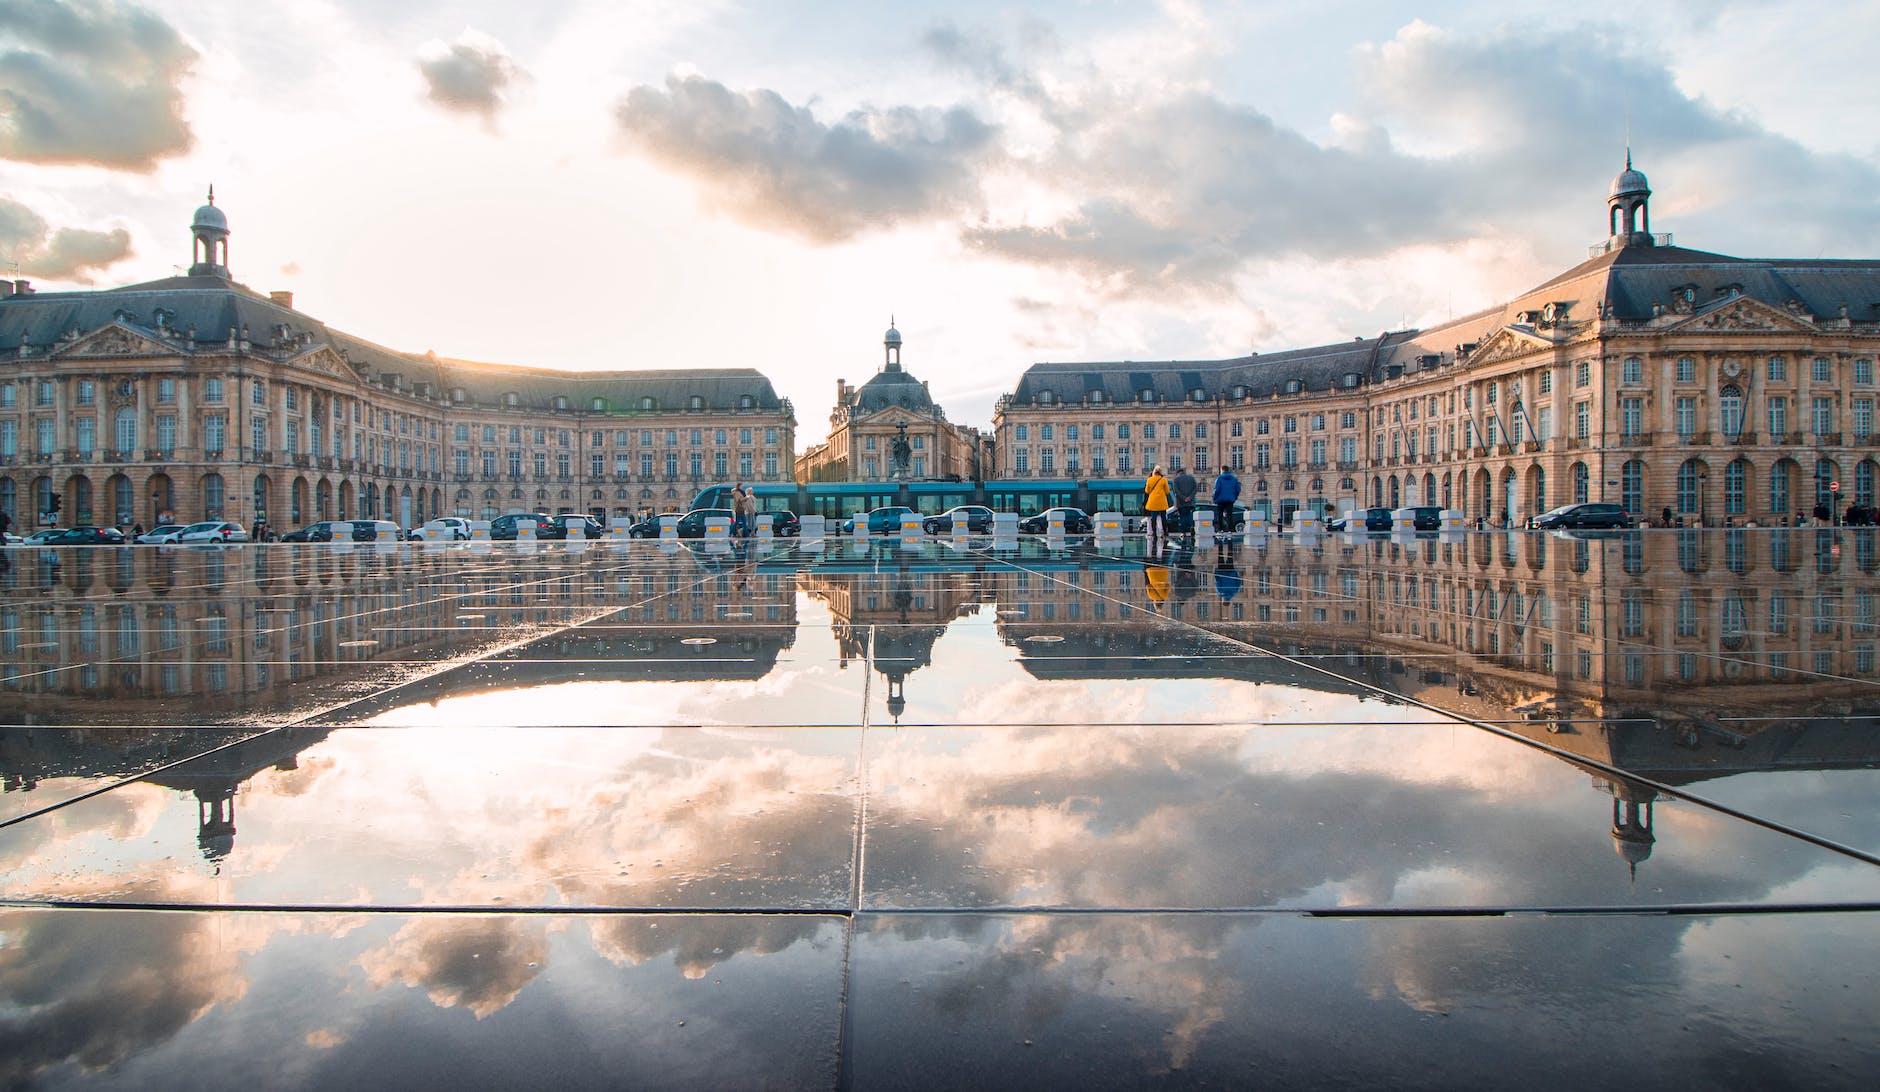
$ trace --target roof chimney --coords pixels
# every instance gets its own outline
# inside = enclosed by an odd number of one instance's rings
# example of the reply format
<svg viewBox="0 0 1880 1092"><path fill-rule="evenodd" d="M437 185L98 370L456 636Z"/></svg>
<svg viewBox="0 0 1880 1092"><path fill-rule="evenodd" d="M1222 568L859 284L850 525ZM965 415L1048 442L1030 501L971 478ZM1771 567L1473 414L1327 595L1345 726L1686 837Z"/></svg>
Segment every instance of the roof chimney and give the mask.
<svg viewBox="0 0 1880 1092"><path fill-rule="evenodd" d="M19 295L29 295L33 294L33 289L29 281L24 279L19 279L12 282L13 293Z"/></svg>
<svg viewBox="0 0 1880 1092"><path fill-rule="evenodd" d="M14 287L11 281L7 280L0 280L0 300L14 295Z"/></svg>
<svg viewBox="0 0 1880 1092"><path fill-rule="evenodd" d="M294 305L294 297L293 292L276 290L269 293L270 300L275 304L288 309L292 309Z"/></svg>

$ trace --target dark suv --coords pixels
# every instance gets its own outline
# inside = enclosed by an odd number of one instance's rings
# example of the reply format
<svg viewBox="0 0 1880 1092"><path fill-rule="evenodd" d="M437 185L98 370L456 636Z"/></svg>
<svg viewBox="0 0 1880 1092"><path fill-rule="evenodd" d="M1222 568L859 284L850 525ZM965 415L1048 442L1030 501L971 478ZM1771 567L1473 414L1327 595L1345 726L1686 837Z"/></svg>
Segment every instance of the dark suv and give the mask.
<svg viewBox="0 0 1880 1092"><path fill-rule="evenodd" d="M550 523L557 529L555 537L567 539L582 536L590 540L603 538L605 534L605 528L593 516L583 513L561 513L552 517Z"/></svg>
<svg viewBox="0 0 1880 1092"><path fill-rule="evenodd" d="M1533 525L1541 529L1568 528L1602 528L1625 529L1633 526L1634 522L1620 504L1601 502L1591 502L1565 505L1534 518Z"/></svg>
<svg viewBox="0 0 1880 1092"><path fill-rule="evenodd" d="M496 517L490 523L490 539L495 540L514 540L518 538L517 525L523 521L533 521L535 525L535 537L541 541L563 537L561 531L544 513L513 513Z"/></svg>
<svg viewBox="0 0 1880 1092"><path fill-rule="evenodd" d="M1386 507L1371 507L1352 512L1349 517L1340 517L1330 520L1326 528L1331 531L1345 531L1390 532L1394 526L1394 510Z"/></svg>

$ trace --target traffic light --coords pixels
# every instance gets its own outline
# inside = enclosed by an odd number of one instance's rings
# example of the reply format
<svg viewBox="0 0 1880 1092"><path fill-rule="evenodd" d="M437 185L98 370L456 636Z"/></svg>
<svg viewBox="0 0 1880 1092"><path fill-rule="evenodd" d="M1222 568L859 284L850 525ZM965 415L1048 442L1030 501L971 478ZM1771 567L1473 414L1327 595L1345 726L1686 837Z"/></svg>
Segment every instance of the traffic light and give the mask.
<svg viewBox="0 0 1880 1092"><path fill-rule="evenodd" d="M62 494L55 493L50 496L50 506L49 511L56 515L62 510L62 505L63 501Z"/></svg>

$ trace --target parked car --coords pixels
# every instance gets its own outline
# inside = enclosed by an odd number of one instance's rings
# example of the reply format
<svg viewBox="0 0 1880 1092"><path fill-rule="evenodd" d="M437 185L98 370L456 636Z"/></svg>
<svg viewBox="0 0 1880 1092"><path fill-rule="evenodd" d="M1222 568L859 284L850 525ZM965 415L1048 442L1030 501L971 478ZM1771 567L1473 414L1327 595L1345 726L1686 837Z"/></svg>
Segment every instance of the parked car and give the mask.
<svg viewBox="0 0 1880 1092"><path fill-rule="evenodd" d="M553 537L565 539L579 535L591 540L603 538L606 532L600 521L585 513L559 513L549 519L556 532Z"/></svg>
<svg viewBox="0 0 1880 1092"><path fill-rule="evenodd" d="M137 544L163 544L175 542L179 534L185 529L186 525L172 524L159 524L133 539Z"/></svg>
<svg viewBox="0 0 1880 1092"><path fill-rule="evenodd" d="M471 539L471 530L467 520L457 517L438 517L411 531L408 537L414 541L424 541L426 528L437 528L442 539L453 541L463 541Z"/></svg>
<svg viewBox="0 0 1880 1092"><path fill-rule="evenodd" d="M952 534L957 521L964 521L968 534L991 534L994 514L990 508L978 505L962 505L936 515L926 517L923 521L923 529L928 534Z"/></svg>
<svg viewBox="0 0 1880 1092"><path fill-rule="evenodd" d="M1032 534L1046 533L1053 517L1061 517L1064 525L1063 529L1065 534L1089 534L1094 532L1094 523L1089 515L1080 509L1072 507L1056 507L1019 520L1018 528L1021 533Z"/></svg>
<svg viewBox="0 0 1880 1092"><path fill-rule="evenodd" d="M1336 532L1341 531L1390 532L1394 526L1394 510L1386 507L1370 507L1351 512L1348 516L1335 517L1327 523L1327 529Z"/></svg>
<svg viewBox="0 0 1880 1092"><path fill-rule="evenodd" d="M865 519L865 526L869 535L881 535L896 534L900 532L902 518L906 515L919 515L914 510L905 506L886 506L867 512ZM843 521L842 534L855 534L856 520L851 518Z"/></svg>
<svg viewBox="0 0 1880 1092"><path fill-rule="evenodd" d="M703 508L691 510L680 517L677 527L677 535L681 538L704 538L707 521L713 518L722 518L728 526L734 518L734 510L727 508Z"/></svg>
<svg viewBox="0 0 1880 1092"><path fill-rule="evenodd" d="M285 543L330 542L334 535L335 522L331 521L320 521L301 528L281 534L278 541ZM350 534L349 530L345 533Z"/></svg>
<svg viewBox="0 0 1880 1092"><path fill-rule="evenodd" d="M47 529L28 538L28 544L55 546L82 545L125 545L127 541L123 533L112 527L102 527L87 525L80 525L72 527Z"/></svg>
<svg viewBox="0 0 1880 1092"><path fill-rule="evenodd" d="M1168 532L1174 534L1188 534L1193 533L1192 519L1182 519L1179 509L1170 508L1164 518ZM1238 533L1244 529L1250 511L1246 505L1235 503L1231 525L1224 528L1217 525L1216 532ZM1139 517L1129 523L1130 530L1143 530L1147 521ZM1205 511L1212 513L1214 509L1212 503L1198 503L1192 512L1198 513Z"/></svg>
<svg viewBox="0 0 1880 1092"><path fill-rule="evenodd" d="M245 542L250 541L247 532L238 524L227 521L205 521L185 526L175 537L173 541L180 544L195 543L212 543Z"/></svg>
<svg viewBox="0 0 1880 1092"><path fill-rule="evenodd" d="M490 536L492 540L514 540L518 538L517 527L521 521L533 521L535 526L535 535L537 539L545 540L557 537L554 526L547 515L540 513L513 513L500 516L491 521Z"/></svg>
<svg viewBox="0 0 1880 1092"><path fill-rule="evenodd" d="M772 532L779 537L795 537L801 534L800 518L795 512L787 510L780 510L769 513L772 521Z"/></svg>
<svg viewBox="0 0 1880 1092"><path fill-rule="evenodd" d="M1534 518L1533 525L1542 529L1565 528L1597 528L1624 529L1634 526L1634 521L1618 503L1591 502L1564 505Z"/></svg>
<svg viewBox="0 0 1880 1092"><path fill-rule="evenodd" d="M1439 506L1412 506L1414 529L1418 531L1436 531L1441 529L1443 509Z"/></svg>
<svg viewBox="0 0 1880 1092"><path fill-rule="evenodd" d="M633 524L629 531L629 537L637 539L648 539L657 538L659 534L660 516L656 514Z"/></svg>
<svg viewBox="0 0 1880 1092"><path fill-rule="evenodd" d="M22 541L22 545L34 546L51 544L51 540L60 536L68 529L55 527L37 530L26 536Z"/></svg>

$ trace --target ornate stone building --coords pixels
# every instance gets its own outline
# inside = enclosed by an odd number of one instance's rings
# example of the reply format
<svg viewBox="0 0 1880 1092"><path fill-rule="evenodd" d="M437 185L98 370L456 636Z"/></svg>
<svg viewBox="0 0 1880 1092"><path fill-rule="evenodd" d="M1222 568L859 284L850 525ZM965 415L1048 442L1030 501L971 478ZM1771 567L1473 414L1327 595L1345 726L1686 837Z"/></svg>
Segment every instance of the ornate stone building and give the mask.
<svg viewBox="0 0 1880 1092"><path fill-rule="evenodd" d="M999 475L1010 477L1140 477L1152 463L1206 473L1226 462L1245 479L1244 501L1277 515L1294 509L1427 503L1457 508L1492 525L1512 524L1568 501L1609 500L1654 520L1668 507L1679 521L1769 525L1821 506L1875 505L1875 359L1880 347L1880 260L1741 259L1673 246L1670 237L1649 233L1649 183L1628 161L1608 196L1608 235L1588 260L1509 302L1426 330L1399 331L1328 346L1214 361L1035 365L994 410Z"/></svg>
<svg viewBox="0 0 1880 1092"><path fill-rule="evenodd" d="M233 280L228 269L228 222L211 197L192 223L194 262L186 275L106 291L35 293L22 281L0 288L0 505L24 532L62 498L61 523L122 524L220 518L246 523L265 517L277 530L323 518L379 517L410 525L441 514L485 519L509 510L584 511L604 515L687 506L698 487L731 478L788 481L794 459L794 411L761 373L751 369L560 371L468 362L397 352L337 331L295 309L291 293L259 294Z"/></svg>
<svg viewBox="0 0 1880 1092"><path fill-rule="evenodd" d="M904 438L908 446L905 479L975 480L982 476L980 435L976 429L950 423L930 395L927 384L903 370L901 362L902 335L892 324L884 336L884 365L876 375L857 388L838 378L836 404L831 414L828 440L805 451L795 464L798 481L890 481L896 478L895 443Z"/></svg>

